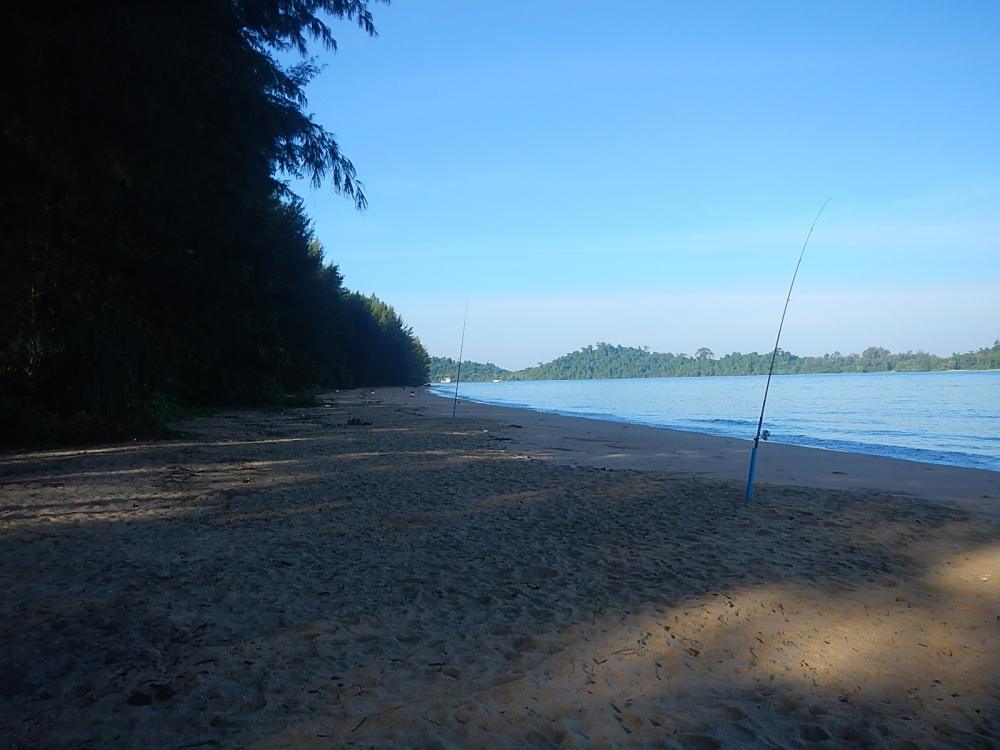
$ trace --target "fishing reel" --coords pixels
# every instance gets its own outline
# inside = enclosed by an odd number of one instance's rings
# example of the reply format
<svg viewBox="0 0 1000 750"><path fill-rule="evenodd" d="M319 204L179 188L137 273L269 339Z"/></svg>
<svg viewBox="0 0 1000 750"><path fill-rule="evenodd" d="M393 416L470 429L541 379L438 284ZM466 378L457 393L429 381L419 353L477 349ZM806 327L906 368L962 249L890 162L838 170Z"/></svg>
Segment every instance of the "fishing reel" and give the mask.
<svg viewBox="0 0 1000 750"><path fill-rule="evenodd" d="M765 441L767 441L770 436L770 431L765 429L761 433L761 438Z"/></svg>

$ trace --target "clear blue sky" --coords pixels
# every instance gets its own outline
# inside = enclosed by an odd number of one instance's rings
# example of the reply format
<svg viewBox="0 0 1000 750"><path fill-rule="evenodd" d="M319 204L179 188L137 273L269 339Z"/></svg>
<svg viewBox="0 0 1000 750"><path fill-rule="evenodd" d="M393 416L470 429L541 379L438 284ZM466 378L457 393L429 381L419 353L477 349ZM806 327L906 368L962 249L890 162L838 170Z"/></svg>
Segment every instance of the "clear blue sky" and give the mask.
<svg viewBox="0 0 1000 750"><path fill-rule="evenodd" d="M310 85L308 110L335 135L365 184L371 207L361 214L330 189L296 183L329 260L339 265L349 288L376 294L397 308L433 355L457 356L465 299L470 298L465 357L517 369L600 340L673 352L769 350L799 249L817 209L828 195L833 197L806 252L781 345L799 354L858 351L869 345L947 353L993 344L1000 326L1000 2L799 3L545 2L446 0L399 0L373 8L380 37L371 40L350 24L334 24L340 52L318 55L326 70Z"/></svg>

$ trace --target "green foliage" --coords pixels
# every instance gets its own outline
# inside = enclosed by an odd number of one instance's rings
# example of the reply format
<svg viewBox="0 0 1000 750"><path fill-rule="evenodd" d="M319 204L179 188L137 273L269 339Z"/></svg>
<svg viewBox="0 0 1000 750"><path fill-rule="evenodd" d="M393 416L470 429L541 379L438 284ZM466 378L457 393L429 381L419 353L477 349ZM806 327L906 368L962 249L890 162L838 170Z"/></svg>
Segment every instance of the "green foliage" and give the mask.
<svg viewBox="0 0 1000 750"><path fill-rule="evenodd" d="M716 359L710 349L700 348L695 355L650 352L647 347L624 347L598 342L544 364L513 372L501 369L492 364L484 365L473 362L462 363L462 381L592 379L736 375L758 375L767 374L772 353L732 353ZM894 371L905 372L960 369L1000 369L1000 339L991 347L948 357L940 357L923 352L894 354L883 348L870 347L860 354L843 355L838 352L817 357L800 357L779 349L776 356L774 372L778 374L849 373ZM455 361L447 358L432 358L431 377L436 382L446 375L454 379Z"/></svg>
<svg viewBox="0 0 1000 750"><path fill-rule="evenodd" d="M155 425L184 405L278 403L288 394L316 386L364 384L416 383L426 379L426 354L406 327L345 290L336 266L326 265L300 201L289 191L287 180L294 176L325 180L361 208L366 202L353 168L331 134L305 114L305 86L318 69L309 62L282 67L275 55L291 49L305 54L310 38L331 49L336 44L323 16L355 21L366 33L375 34L367 0L209 0L198 3L102 3L59 8L21 3L6 12L7 26L17 30L3 47L7 69L25 72L10 79L0 117L0 154L4 168L0 236L0 441L18 443L37 435L59 435Z"/></svg>
<svg viewBox="0 0 1000 750"><path fill-rule="evenodd" d="M510 379L512 373L491 363L484 364L470 361L466 361L461 363L461 381L481 381L504 380ZM430 382L441 382L447 378L454 382L458 377L458 362L452 358L432 357L430 361Z"/></svg>
<svg viewBox="0 0 1000 750"><path fill-rule="evenodd" d="M153 421L156 424L163 424L169 421L178 419L187 415L187 411L184 406L168 395L158 392L154 392L148 398L142 409Z"/></svg>
<svg viewBox="0 0 1000 750"><path fill-rule="evenodd" d="M350 317L356 325L347 337L345 350L356 384L375 386L404 384L417 385L427 381L430 359L424 348L409 326L405 324L393 308L373 295L366 296L351 292L346 299Z"/></svg>

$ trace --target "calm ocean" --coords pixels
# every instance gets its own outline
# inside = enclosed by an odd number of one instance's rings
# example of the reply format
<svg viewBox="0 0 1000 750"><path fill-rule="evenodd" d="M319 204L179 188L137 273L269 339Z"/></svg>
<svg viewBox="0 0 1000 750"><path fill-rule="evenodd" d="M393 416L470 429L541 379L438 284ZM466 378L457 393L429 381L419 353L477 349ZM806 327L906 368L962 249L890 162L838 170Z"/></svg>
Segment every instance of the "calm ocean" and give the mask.
<svg viewBox="0 0 1000 750"><path fill-rule="evenodd" d="M920 461L1000 471L1000 371L797 375L773 377L763 426L771 431L771 441ZM765 380L763 376L465 383L459 385L459 397L479 402L749 439L754 436ZM442 395L454 395L455 385L434 385L433 390Z"/></svg>

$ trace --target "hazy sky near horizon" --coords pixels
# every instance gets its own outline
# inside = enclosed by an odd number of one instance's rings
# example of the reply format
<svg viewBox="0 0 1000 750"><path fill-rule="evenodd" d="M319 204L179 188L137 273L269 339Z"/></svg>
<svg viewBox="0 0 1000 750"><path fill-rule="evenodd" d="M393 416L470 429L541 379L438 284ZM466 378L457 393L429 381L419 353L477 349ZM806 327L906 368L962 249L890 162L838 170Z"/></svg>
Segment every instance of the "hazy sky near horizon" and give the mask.
<svg viewBox="0 0 1000 750"><path fill-rule="evenodd" d="M806 252L782 340L782 348L802 354L858 351L870 345L948 353L991 345L1000 332L1000 4L993 2L683 4L656 1L627 3L434 0L373 5L379 37L371 40L350 24L335 23L339 52L317 54L326 68L310 86L308 112L335 134L365 185L370 207L361 214L329 188L295 183L330 261L339 266L349 288L377 295L394 306L434 355L457 357L465 302L469 300L465 357L519 369L601 340L671 352L770 350L798 252L819 205L832 197Z"/></svg>

